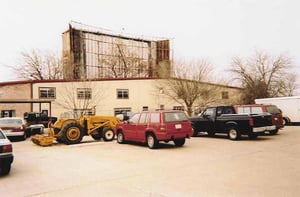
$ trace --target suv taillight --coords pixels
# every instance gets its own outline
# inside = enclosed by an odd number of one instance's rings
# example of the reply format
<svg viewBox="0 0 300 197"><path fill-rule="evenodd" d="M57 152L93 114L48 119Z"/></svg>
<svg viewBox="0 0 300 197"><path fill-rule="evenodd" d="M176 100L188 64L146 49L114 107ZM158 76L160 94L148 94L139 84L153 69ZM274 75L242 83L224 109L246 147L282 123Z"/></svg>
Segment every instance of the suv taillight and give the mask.
<svg viewBox="0 0 300 197"><path fill-rule="evenodd" d="M2 148L2 153L12 152L12 145L10 144L8 145L4 145Z"/></svg>
<svg viewBox="0 0 300 197"><path fill-rule="evenodd" d="M254 126L254 121L252 117L250 117L249 120L249 124L250 126Z"/></svg>

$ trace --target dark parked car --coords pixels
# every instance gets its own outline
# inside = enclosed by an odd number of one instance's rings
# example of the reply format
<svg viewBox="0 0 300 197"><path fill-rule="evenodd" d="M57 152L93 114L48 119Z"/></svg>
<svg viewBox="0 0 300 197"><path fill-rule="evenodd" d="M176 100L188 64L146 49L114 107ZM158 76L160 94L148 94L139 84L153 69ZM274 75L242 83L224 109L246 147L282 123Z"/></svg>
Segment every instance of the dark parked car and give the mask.
<svg viewBox="0 0 300 197"><path fill-rule="evenodd" d="M11 164L12 164L14 158L13 153L13 148L11 143L7 137L6 136L0 128L0 173L1 175L5 175L9 173L11 168Z"/></svg>
<svg viewBox="0 0 300 197"><path fill-rule="evenodd" d="M0 118L0 127L6 135L8 137L21 137L24 141L27 137L31 136L30 135L29 131L26 131L26 123L24 119L19 117L6 117L4 118Z"/></svg>
<svg viewBox="0 0 300 197"><path fill-rule="evenodd" d="M249 138L253 139L260 135L264 135L264 132L268 131L272 131L276 129L275 125L272 124L272 115L268 113L260 114L236 114L235 110L233 106L216 106L212 107L208 107L198 116L190 118L194 132L194 136L198 136L198 132L207 132L208 136L213 136L217 133L224 133L228 135L229 139L234 140L239 140L240 136L244 134L249 136Z"/></svg>
<svg viewBox="0 0 300 197"><path fill-rule="evenodd" d="M193 135L191 124L186 114L182 111L170 110L161 110L157 111L145 111L134 114L129 120L119 124L116 126L115 133L117 137L117 142L121 144L127 141L131 141L138 142L147 143L148 147L151 149L157 148L159 144L159 141L170 142L168 141L173 141L176 146L183 146L185 143L185 138L189 138Z"/></svg>

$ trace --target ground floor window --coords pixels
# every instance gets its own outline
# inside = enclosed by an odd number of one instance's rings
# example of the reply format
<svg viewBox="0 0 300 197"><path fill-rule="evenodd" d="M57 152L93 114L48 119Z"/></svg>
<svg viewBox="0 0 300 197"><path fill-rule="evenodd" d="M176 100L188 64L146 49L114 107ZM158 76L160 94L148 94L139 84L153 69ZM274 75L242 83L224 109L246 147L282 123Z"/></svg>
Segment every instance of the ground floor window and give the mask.
<svg viewBox="0 0 300 197"><path fill-rule="evenodd" d="M119 115L123 115L123 120L128 120L131 116L132 115L131 108L129 107L126 107L122 108L114 108L114 114L115 116Z"/></svg>
<svg viewBox="0 0 300 197"><path fill-rule="evenodd" d="M16 115L16 110L1 110L1 117L15 117Z"/></svg>

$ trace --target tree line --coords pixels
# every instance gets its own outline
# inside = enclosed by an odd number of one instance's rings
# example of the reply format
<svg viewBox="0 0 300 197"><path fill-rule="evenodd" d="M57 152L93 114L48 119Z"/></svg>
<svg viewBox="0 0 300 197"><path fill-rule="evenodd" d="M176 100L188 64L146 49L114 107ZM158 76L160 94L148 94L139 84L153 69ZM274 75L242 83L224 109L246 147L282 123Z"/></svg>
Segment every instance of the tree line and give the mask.
<svg viewBox="0 0 300 197"><path fill-rule="evenodd" d="M297 75L291 71L295 66L292 58L286 55L272 56L265 52L260 52L256 51L251 57L233 57L231 62L227 70L230 75L227 80L229 84L235 84L243 89L242 94L241 103L254 103L254 99L259 98L265 98L283 96L292 96L296 87L296 79ZM165 95L178 102L184 104L189 115L192 113L192 106L198 105L203 106L215 101L217 89L204 84L207 83L222 83L217 77L213 77L214 66L207 60L203 59L197 60L175 60L171 68L162 64L157 65L157 71L160 77L165 79L163 84L159 84L157 88L169 87L163 91ZM59 79L63 78L63 70L62 61L60 55L50 51L33 50L30 52L21 52L20 63L12 68L20 79L38 80ZM200 97L203 103L198 103Z"/></svg>

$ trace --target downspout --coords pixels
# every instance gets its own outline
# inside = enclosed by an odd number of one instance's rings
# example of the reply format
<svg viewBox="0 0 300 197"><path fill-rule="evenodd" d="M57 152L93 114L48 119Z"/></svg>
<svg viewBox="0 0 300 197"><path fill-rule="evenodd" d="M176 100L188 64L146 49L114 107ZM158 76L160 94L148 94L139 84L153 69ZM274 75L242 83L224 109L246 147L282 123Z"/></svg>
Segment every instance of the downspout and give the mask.
<svg viewBox="0 0 300 197"><path fill-rule="evenodd" d="M33 97L33 83L31 80L30 85L31 83L30 88L30 94L31 98L30 98L32 101ZM30 103L30 106L31 110L29 111L33 112L33 103Z"/></svg>

